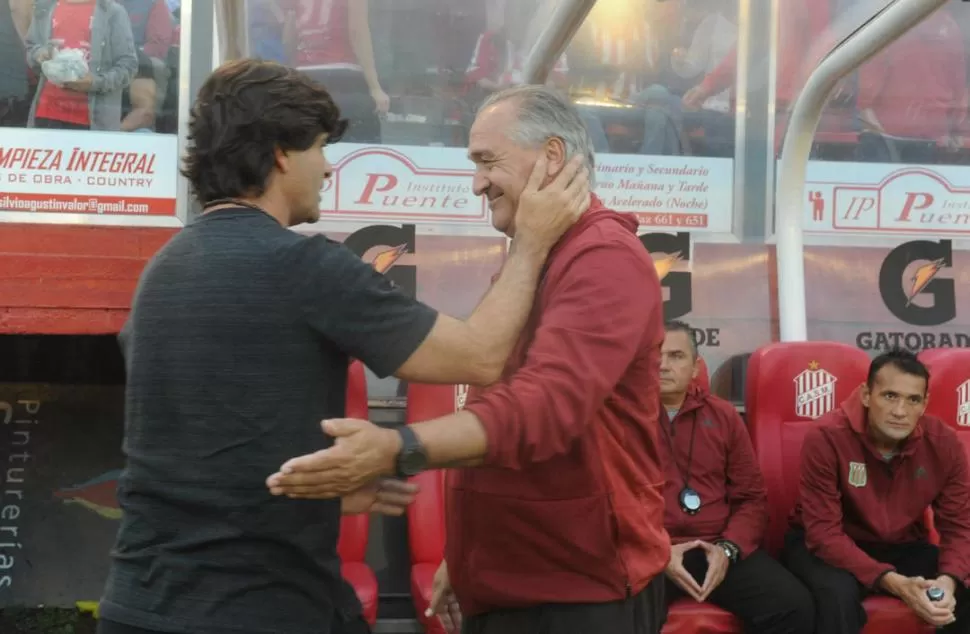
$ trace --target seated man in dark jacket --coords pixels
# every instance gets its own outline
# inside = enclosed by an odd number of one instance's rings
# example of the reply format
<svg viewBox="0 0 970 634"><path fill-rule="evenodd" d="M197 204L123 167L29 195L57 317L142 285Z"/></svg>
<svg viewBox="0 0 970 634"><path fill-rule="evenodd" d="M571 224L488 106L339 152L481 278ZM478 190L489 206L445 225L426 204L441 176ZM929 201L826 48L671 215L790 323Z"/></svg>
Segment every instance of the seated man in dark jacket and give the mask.
<svg viewBox="0 0 970 634"><path fill-rule="evenodd" d="M666 478L665 497L665 527L674 545L666 572L667 579L665 593L667 604L684 596L712 603L740 617L746 631L762 634L811 634L814 630L814 609L809 591L775 559L759 548L768 522L766 491L745 425L732 404L709 393L694 382L698 372L698 352L690 327L682 322L668 322L662 350L660 390L662 404L661 431Z"/></svg>
<svg viewBox="0 0 970 634"><path fill-rule="evenodd" d="M868 592L884 592L902 599L921 619L948 632L970 633L970 598L965 591L970 569L970 486L966 454L955 432L938 418L924 415L928 395L929 371L910 351L894 350L872 360L867 379L839 408L828 413L807 433L802 449L799 500L793 516L793 529L787 537L785 559L789 568L805 582L815 596L818 631L828 634L858 634L867 622L861 600ZM923 511L931 505L942 542L940 548L928 543Z"/></svg>

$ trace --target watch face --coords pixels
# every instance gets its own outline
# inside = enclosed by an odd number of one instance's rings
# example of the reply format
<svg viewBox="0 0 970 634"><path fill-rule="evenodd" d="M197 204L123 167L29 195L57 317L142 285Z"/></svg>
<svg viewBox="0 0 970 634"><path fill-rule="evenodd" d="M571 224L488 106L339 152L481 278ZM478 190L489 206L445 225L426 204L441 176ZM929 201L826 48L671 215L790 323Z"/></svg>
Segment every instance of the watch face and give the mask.
<svg viewBox="0 0 970 634"><path fill-rule="evenodd" d="M406 475L416 475L424 470L427 462L425 454L419 450L412 450L401 454L399 460L399 466L402 472Z"/></svg>

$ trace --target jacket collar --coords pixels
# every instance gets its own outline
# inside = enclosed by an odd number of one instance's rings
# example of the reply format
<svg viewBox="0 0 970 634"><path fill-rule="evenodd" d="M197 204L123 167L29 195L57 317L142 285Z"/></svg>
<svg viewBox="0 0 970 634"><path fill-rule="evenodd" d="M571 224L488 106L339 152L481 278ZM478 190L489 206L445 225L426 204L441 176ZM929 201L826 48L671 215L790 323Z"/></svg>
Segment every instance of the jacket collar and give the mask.
<svg viewBox="0 0 970 634"><path fill-rule="evenodd" d="M687 390L684 401L677 412L677 417L690 413L703 407L709 392L696 384L692 383ZM667 409L661 402L661 412L663 416L669 418L667 414Z"/></svg>

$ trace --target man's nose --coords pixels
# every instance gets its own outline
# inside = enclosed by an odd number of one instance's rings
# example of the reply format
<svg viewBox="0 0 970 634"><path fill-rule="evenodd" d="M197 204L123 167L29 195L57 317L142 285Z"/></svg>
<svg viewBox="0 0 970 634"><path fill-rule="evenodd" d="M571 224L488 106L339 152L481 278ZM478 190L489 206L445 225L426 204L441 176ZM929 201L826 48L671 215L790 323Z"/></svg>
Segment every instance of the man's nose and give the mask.
<svg viewBox="0 0 970 634"><path fill-rule="evenodd" d="M489 187L491 185L485 175L479 172L476 172L473 178L473 191L476 196L483 196Z"/></svg>

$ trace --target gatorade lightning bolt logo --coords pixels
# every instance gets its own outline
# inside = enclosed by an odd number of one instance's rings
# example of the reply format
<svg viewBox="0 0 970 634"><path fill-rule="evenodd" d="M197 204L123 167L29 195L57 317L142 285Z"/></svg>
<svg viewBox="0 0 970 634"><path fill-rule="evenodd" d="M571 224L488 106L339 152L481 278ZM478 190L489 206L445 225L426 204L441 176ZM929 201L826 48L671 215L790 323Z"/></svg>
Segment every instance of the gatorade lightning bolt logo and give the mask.
<svg viewBox="0 0 970 634"><path fill-rule="evenodd" d="M117 499L117 483L121 470L113 470L105 473L80 484L58 490L53 492L54 497L61 499L65 504L72 504L79 505L107 519L116 520L121 519L121 511Z"/></svg>
<svg viewBox="0 0 970 634"><path fill-rule="evenodd" d="M926 287L936 276L944 266L944 260L941 258L927 263L917 268L910 281L911 283L910 289L907 293L907 301L906 306L910 305L915 297L923 291Z"/></svg>
<svg viewBox="0 0 970 634"><path fill-rule="evenodd" d="M383 274L390 270L394 265L407 251L407 245L403 244L389 250L383 251L377 254L372 261L372 265L376 271Z"/></svg>
<svg viewBox="0 0 970 634"><path fill-rule="evenodd" d="M654 263L658 278L662 281L667 276L678 262L681 261L682 252L678 251L661 258L655 258Z"/></svg>

